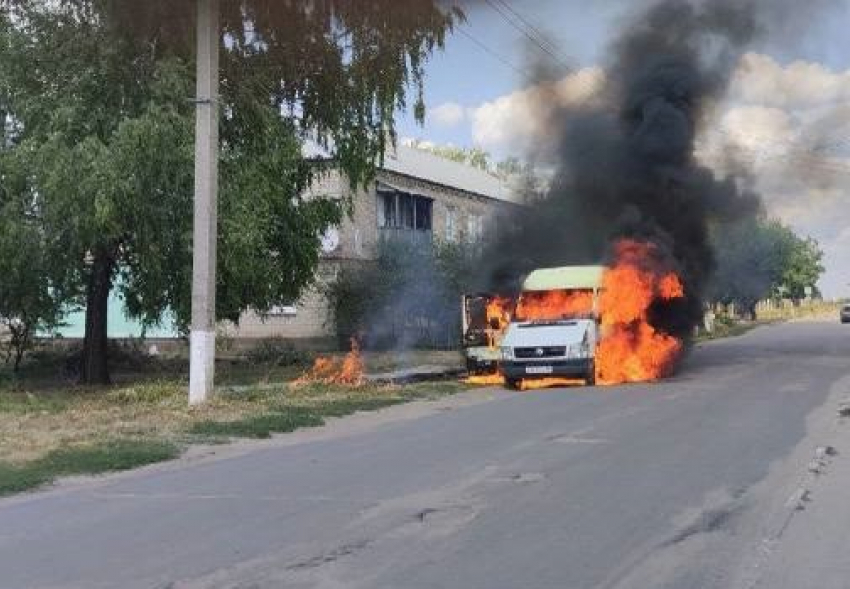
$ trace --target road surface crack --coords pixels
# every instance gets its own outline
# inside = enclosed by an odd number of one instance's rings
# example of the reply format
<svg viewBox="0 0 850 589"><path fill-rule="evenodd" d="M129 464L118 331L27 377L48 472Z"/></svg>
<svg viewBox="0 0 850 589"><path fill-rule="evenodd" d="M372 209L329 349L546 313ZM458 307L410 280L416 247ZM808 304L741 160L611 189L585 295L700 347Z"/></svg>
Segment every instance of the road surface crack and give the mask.
<svg viewBox="0 0 850 589"><path fill-rule="evenodd" d="M295 571L319 568L327 564L329 564L346 557L354 555L367 548L372 543L368 540L362 540L345 544L330 551L308 559L293 564L287 567L287 570Z"/></svg>

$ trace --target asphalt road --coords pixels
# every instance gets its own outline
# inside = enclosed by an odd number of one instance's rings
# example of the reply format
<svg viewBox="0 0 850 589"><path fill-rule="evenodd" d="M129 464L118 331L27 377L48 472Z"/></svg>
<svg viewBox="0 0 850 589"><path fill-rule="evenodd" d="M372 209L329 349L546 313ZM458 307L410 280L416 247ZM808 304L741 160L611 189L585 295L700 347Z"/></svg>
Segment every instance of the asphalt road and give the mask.
<svg viewBox="0 0 850 589"><path fill-rule="evenodd" d="M496 589L666 587L729 587L731 574L758 539L758 516L766 492L757 485L806 438L806 417L825 402L831 386L850 371L850 327L822 322L765 327L738 338L706 344L693 351L679 375L662 384L601 388L556 389L527 393L496 392L484 403L456 403L414 419L384 419L346 434L297 438L214 459L180 463L0 502L0 588L164 588L205 587L276 588Z"/></svg>

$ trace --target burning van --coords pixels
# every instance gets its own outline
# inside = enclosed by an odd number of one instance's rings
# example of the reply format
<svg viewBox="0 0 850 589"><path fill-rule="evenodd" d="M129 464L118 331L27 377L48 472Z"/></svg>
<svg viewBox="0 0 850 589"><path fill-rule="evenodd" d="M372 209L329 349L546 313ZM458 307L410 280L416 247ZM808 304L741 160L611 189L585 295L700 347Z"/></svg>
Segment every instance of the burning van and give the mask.
<svg viewBox="0 0 850 589"><path fill-rule="evenodd" d="M547 379L580 379L589 384L595 384L595 356L600 328L598 301L606 268L602 266L568 266L564 267L539 269L530 273L523 284L522 292L517 300L511 320L500 342L500 369L507 385L516 388L524 381Z"/></svg>

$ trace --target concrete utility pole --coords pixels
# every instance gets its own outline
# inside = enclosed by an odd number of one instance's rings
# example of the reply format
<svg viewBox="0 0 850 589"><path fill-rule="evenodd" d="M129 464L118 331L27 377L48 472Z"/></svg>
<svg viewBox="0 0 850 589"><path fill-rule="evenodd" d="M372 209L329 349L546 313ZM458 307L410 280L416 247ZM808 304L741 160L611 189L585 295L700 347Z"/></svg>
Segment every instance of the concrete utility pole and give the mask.
<svg viewBox="0 0 850 589"><path fill-rule="evenodd" d="M217 203L218 181L218 135L219 45L220 41L219 20L219 0L198 0L196 130L192 298L190 348L190 371L189 404L203 403L212 392L214 383L216 282Z"/></svg>

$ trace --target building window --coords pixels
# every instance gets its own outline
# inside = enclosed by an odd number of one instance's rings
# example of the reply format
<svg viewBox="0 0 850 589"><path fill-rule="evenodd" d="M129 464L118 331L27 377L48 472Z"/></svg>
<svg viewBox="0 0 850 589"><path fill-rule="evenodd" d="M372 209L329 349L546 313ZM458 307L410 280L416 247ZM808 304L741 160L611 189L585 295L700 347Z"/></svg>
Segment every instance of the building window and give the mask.
<svg viewBox="0 0 850 589"><path fill-rule="evenodd" d="M432 228L432 217L433 201L429 198L396 190L383 190L379 188L378 193L378 224L379 228L423 231L430 232Z"/></svg>
<svg viewBox="0 0 850 589"><path fill-rule="evenodd" d="M483 216L475 214L470 214L467 218L467 238L469 242L478 242L482 240L483 236Z"/></svg>
<svg viewBox="0 0 850 589"><path fill-rule="evenodd" d="M445 237L446 241L451 242L457 241L457 210L453 207L446 207L445 224Z"/></svg>

